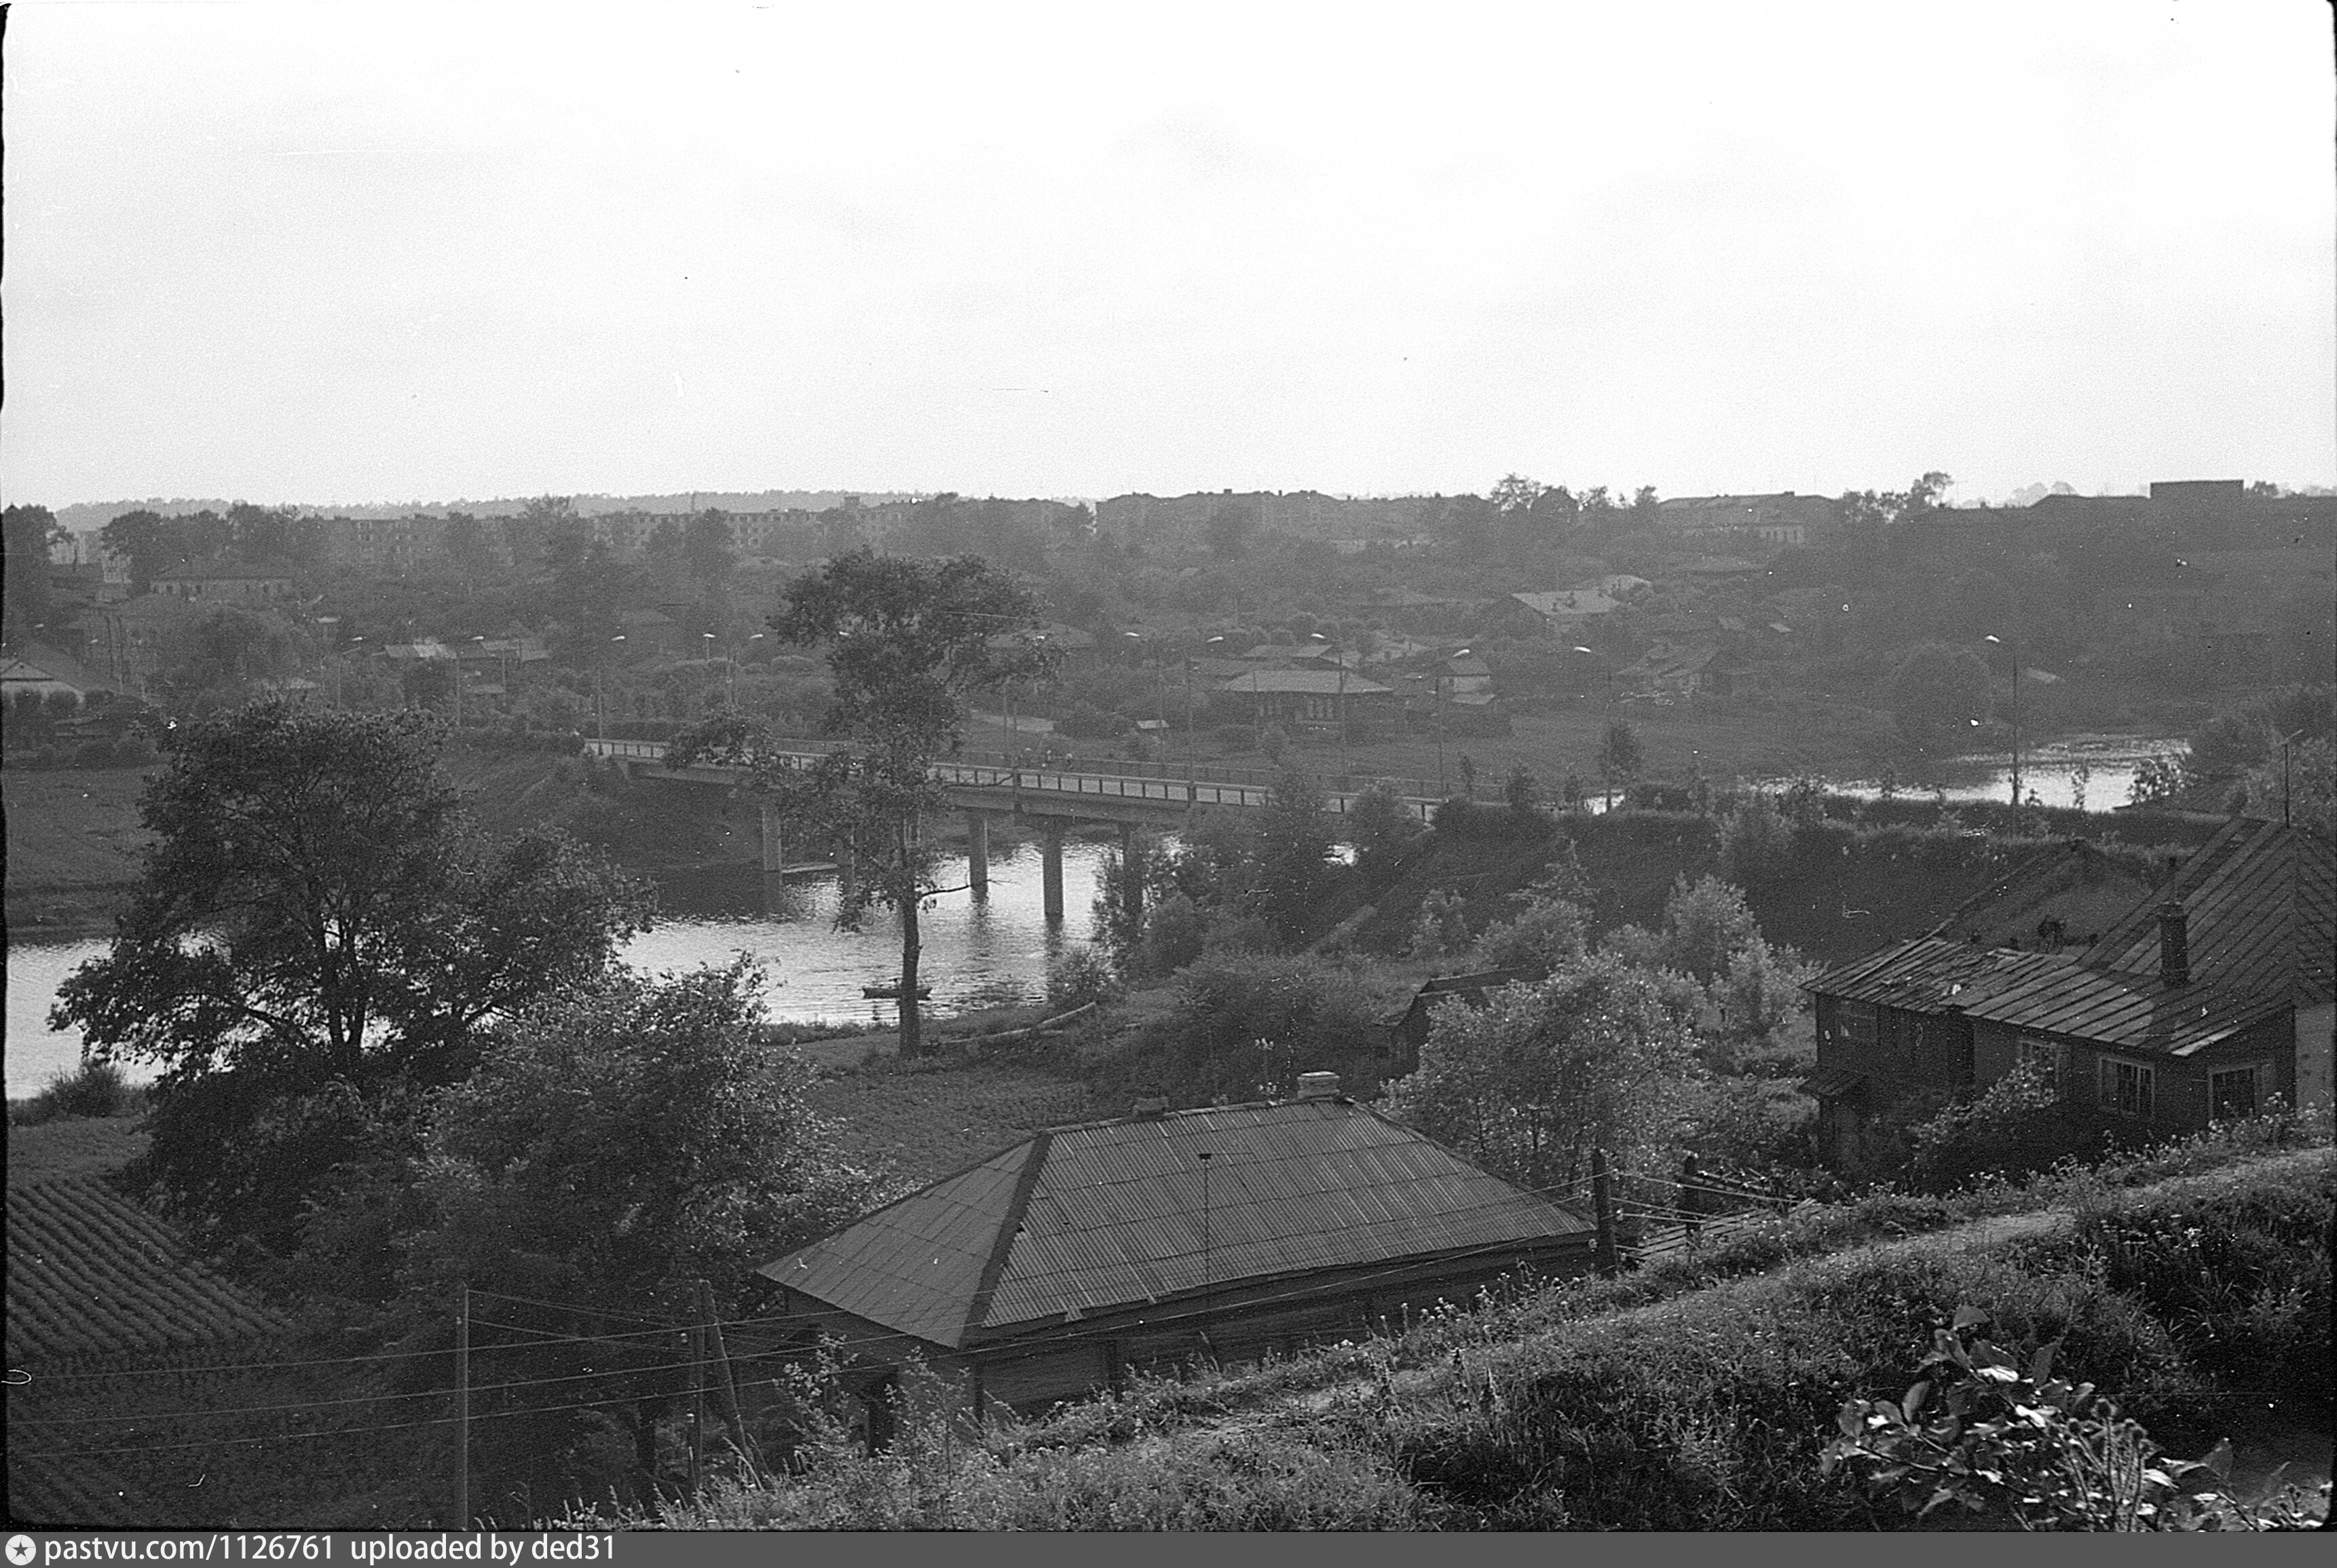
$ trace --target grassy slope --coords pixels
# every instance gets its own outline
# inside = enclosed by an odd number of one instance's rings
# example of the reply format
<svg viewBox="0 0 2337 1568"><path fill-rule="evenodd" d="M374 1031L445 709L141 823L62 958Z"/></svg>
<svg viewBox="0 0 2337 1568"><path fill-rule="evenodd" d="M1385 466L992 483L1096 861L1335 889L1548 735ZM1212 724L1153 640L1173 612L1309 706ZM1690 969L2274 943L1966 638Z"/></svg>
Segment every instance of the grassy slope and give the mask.
<svg viewBox="0 0 2337 1568"><path fill-rule="evenodd" d="M1817 1461L1844 1397L1903 1393L1933 1328L1966 1301L1992 1312L1995 1335L2015 1343L2060 1338L2065 1374L2096 1380L2164 1434L2240 1436L2262 1420L2265 1349L2319 1374L2288 1377L2290 1452L2312 1464L2325 1454L2329 1421L2326 1219L2337 1192L2337 1159L2327 1147L2268 1154L2228 1146L2179 1152L2128 1189L2068 1180L1964 1206L2046 1204L1910 1238L1857 1242L1745 1277L1705 1283L1715 1259L1606 1282L1587 1280L1481 1311L1415 1321L1408 1332L1233 1375L1140 1383L1127 1397L1072 1406L977 1449L922 1448L909 1461L844 1459L773 1493L726 1493L657 1521L676 1527L1335 1528L1862 1529L1898 1524L1819 1475ZM2204 1270L2179 1243L2205 1230L2221 1232L2241 1253ZM1858 1217L1835 1211L1812 1229L1821 1232Z"/></svg>
<svg viewBox="0 0 2337 1568"><path fill-rule="evenodd" d="M0 778L6 814L6 918L10 930L34 936L59 936L103 929L138 869L138 857L147 838L138 819L137 804L145 774L141 769L7 769Z"/></svg>

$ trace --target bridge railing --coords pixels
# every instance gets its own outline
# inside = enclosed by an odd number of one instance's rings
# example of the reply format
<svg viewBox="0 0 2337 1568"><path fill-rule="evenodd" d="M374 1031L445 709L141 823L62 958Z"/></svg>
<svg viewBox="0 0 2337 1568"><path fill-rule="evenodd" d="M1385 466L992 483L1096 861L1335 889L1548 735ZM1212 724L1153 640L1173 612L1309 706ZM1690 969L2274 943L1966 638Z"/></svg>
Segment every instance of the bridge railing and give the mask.
<svg viewBox="0 0 2337 1568"><path fill-rule="evenodd" d="M933 764L935 778L963 788L998 788L1053 796L1068 795L1159 802L1169 805L1259 808L1268 804L1276 771L1248 769L1213 770L1209 776L1189 775L1167 764L1076 759L1040 763L994 755L960 753ZM1426 821L1441 799L1425 781L1352 775L1312 775L1325 793L1326 809L1341 816L1352 809L1360 795L1374 782L1393 783L1409 814ZM662 762L668 746L660 741L598 740L586 743L593 755ZM841 742L789 740L778 741L779 754L798 767L841 748Z"/></svg>

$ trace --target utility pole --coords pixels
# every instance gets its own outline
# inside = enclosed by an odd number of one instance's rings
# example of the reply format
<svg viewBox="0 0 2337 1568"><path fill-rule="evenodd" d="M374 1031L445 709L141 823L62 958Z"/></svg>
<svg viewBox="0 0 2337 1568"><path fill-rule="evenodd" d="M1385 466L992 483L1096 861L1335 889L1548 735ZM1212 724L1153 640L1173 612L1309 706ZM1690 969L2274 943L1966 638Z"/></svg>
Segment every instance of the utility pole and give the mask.
<svg viewBox="0 0 2337 1568"><path fill-rule="evenodd" d="M2021 804L2019 727L2020 662L2017 642L2009 642L1989 633L1984 640L2008 648L2012 655L2011 740L2010 776L2011 803L2016 808Z"/></svg>
<svg viewBox="0 0 2337 1568"><path fill-rule="evenodd" d="M471 1516L469 1496L469 1341L470 1336L469 1291L466 1280L459 1285L456 1311L455 1383L456 1416L455 1498L454 1519L457 1530L468 1530Z"/></svg>
<svg viewBox="0 0 2337 1568"><path fill-rule="evenodd" d="M1611 1177L1607 1154L1603 1149L1593 1149L1592 1153L1592 1192L1596 1234L1596 1259L1599 1270L1603 1276L1612 1277L1620 1272L1620 1266Z"/></svg>

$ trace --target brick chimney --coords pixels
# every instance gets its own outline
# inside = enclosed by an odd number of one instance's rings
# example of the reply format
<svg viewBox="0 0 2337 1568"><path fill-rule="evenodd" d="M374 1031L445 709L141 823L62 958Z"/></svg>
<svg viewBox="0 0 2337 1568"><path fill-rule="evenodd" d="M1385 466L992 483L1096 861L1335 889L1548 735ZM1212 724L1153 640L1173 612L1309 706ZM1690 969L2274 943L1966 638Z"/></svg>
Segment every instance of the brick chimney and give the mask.
<svg viewBox="0 0 2337 1568"><path fill-rule="evenodd" d="M1136 1097L1132 1110L1132 1117L1141 1119L1159 1119L1165 1116L1168 1109L1168 1100L1165 1095L1147 1094Z"/></svg>
<svg viewBox="0 0 2337 1568"><path fill-rule="evenodd" d="M2160 934L2162 981L2170 987L2186 985L2191 978L2187 943L2187 915L2180 902L2169 900L2156 910Z"/></svg>
<svg viewBox="0 0 2337 1568"><path fill-rule="evenodd" d="M1297 1084L1297 1098L1301 1101L1336 1098L1340 1092L1340 1076L1335 1072L1310 1072L1299 1074Z"/></svg>

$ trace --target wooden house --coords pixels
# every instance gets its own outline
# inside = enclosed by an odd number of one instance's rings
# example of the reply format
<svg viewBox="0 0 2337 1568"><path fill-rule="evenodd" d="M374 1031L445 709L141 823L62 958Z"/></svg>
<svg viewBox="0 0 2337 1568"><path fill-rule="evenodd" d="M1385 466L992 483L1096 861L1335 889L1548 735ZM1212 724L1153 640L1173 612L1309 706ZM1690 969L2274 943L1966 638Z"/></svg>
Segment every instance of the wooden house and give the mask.
<svg viewBox="0 0 2337 1568"><path fill-rule="evenodd" d="M1047 1130L762 1268L802 1337L837 1336L852 1348L872 1411L881 1410L886 1385L913 1355L958 1385L974 1407L1030 1410L1121 1385L1126 1370L1210 1357L1226 1362L1362 1332L1442 1300L1462 1301L1503 1274L1567 1277L1591 1268L1595 1228L1589 1217L1482 1171L1432 1141L1340 1094L1335 1073L1305 1073L1296 1100L1167 1112L1154 1102L1129 1117Z"/></svg>
<svg viewBox="0 0 2337 1568"><path fill-rule="evenodd" d="M1417 1068L1420 1050L1433 1024L1433 1013L1438 1004L1451 1000L1475 1010L1487 1006L1489 992L1511 984L1530 984L1543 977L1530 968L1505 968L1467 974L1430 977L1417 989L1403 1010L1382 1020L1389 1034L1388 1053L1393 1074L1408 1073Z"/></svg>
<svg viewBox="0 0 2337 1568"><path fill-rule="evenodd" d="M1286 723L1304 728L1336 728L1342 723L1395 716L1393 689L1341 669L1256 669L1218 685L1221 701L1245 703L1254 722Z"/></svg>
<svg viewBox="0 0 2337 1568"><path fill-rule="evenodd" d="M1819 1069L1803 1085L1820 1103L1820 1148L1838 1165L1855 1170L1868 1158L1867 1134L1874 1117L1924 1092L1951 1093L1991 1084L2023 1059L2036 1060L2068 1105L2151 1132L2182 1132L2261 1111L2273 1097L2327 1117L2332 1108L2332 1023L2337 1023L2337 857L2325 843L2273 823L2235 819L2078 950L2065 949L2068 917L2054 908L2083 909L2103 882L2071 871L2069 857L2031 869L2032 880L2062 883L2064 896L2025 903L2020 887L2000 885L1931 934L1826 969L1806 985L1816 1001ZM2040 906L2035 948L1983 944L1983 932L2002 942Z"/></svg>

